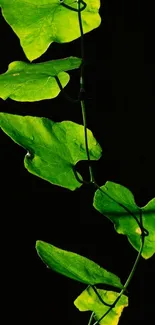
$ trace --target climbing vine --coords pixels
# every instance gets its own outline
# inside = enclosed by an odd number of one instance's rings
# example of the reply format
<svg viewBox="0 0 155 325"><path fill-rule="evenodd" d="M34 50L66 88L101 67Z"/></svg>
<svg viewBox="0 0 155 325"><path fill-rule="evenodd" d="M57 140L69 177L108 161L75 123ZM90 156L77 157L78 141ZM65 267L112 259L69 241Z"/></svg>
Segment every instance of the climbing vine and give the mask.
<svg viewBox="0 0 155 325"><path fill-rule="evenodd" d="M103 324L106 317L106 324L117 324L123 310L128 304L127 288L135 272L138 263L141 256L145 259L151 258L155 252L155 197L143 207L137 206L132 193L122 185L107 181L103 186L99 186L94 176L92 165L92 161L99 160L102 154L102 149L92 133L87 127L87 121L85 103L87 96L85 89L84 71L85 67L84 38L85 34L100 26L101 20L99 13L100 0L62 0L0 0L0 5L3 17L19 38L21 46L29 62L16 61L10 63L7 71L0 75L0 96L4 101L8 98L21 102L32 102L55 98L62 92L64 98L81 107L83 126L70 121L55 122L44 117L22 116L0 112L0 128L15 142L27 150L24 160L25 168L31 173L51 183L73 191L85 184L94 186L94 194L93 205L96 210L112 221L117 233L126 235L130 243L137 252L137 258L125 283L122 284L118 276L106 270L87 258L71 252L63 250L42 241L37 241L36 250L43 262L51 269L63 275L87 285L86 289L74 301L75 306L81 311L92 311L89 324ZM53 42L63 43L72 41L80 37L81 41L81 57L70 57L39 63L32 62L43 54ZM80 69L79 94L77 98L72 98L64 89L70 80L69 71L74 69ZM89 181L85 180L77 170L76 163L84 159L88 162L89 176ZM100 289L97 287L101 284L113 286L113 291Z"/></svg>

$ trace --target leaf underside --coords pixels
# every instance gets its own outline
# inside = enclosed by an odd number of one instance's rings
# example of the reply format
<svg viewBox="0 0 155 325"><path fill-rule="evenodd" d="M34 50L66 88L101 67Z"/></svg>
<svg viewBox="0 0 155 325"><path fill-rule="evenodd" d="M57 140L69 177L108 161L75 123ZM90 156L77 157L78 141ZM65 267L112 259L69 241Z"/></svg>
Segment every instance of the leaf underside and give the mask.
<svg viewBox="0 0 155 325"><path fill-rule="evenodd" d="M142 252L142 256L146 259L152 257L155 252L155 198L148 202L148 204L141 208L136 205L133 194L125 187L121 185L107 181L105 185L101 187L95 192L93 206L101 213L105 216L109 218L114 224L116 230L119 234L123 234L127 236L129 241L134 248L139 252L141 245L141 229L135 219L135 216L140 223L140 213L142 214L142 218L143 226L149 233L149 235L145 237L144 247Z"/></svg>

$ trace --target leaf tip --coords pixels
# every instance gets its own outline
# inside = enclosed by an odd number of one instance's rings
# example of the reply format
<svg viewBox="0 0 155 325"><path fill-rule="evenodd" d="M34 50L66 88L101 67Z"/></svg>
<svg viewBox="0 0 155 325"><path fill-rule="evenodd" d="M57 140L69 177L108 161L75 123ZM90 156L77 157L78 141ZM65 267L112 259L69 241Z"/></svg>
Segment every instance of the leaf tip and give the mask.
<svg viewBox="0 0 155 325"><path fill-rule="evenodd" d="M40 240L37 240L35 246L37 252L39 255L40 247L41 249L41 244L44 243Z"/></svg>

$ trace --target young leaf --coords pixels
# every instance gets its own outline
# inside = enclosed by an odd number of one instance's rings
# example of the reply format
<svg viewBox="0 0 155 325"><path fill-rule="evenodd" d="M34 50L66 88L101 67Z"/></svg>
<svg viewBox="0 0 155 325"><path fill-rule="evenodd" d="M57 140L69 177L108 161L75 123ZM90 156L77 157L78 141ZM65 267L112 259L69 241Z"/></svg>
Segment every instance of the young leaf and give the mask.
<svg viewBox="0 0 155 325"><path fill-rule="evenodd" d="M96 321L100 319L109 309L110 307L107 306L103 304L96 294L92 288L93 287L89 287L81 293L74 302L74 305L81 311L91 311L95 313L95 319ZM117 302L115 306L99 323L101 325L117 325L119 321L119 319L124 308L124 307L128 306L128 300L127 296L123 295L122 295L118 302ZM119 294L115 292L111 291L107 291L99 289L97 289L98 293L102 299L105 303L111 304L115 301Z"/></svg>
<svg viewBox="0 0 155 325"><path fill-rule="evenodd" d="M76 163L81 160L87 160L84 138L84 130L83 126L70 121L65 121L57 123L45 118L26 116L21 116L4 113L0 113L0 128L18 144L25 148L28 152L25 157L24 162L25 166L29 172L46 180L53 184L54 184L73 190L81 186L81 183L77 181L73 169ZM88 137L90 156L91 160L98 160L101 155L101 148L93 136L92 132L88 129Z"/></svg>
<svg viewBox="0 0 155 325"><path fill-rule="evenodd" d="M129 241L134 248L138 251L140 250L141 242L141 230L135 218L136 217L140 223L140 211L142 214L143 227L149 232L149 235L145 237L145 241L143 250L142 255L145 259L152 257L155 252L155 198L150 201L147 205L141 208L136 205L133 194L125 187L115 183L107 181L106 184L96 191L94 198L93 206L100 212L107 217L114 223L116 231L120 234L123 234L127 236Z"/></svg>
<svg viewBox="0 0 155 325"><path fill-rule="evenodd" d="M0 97L5 100L9 97L14 100L19 101L31 101L29 102L37 101L45 99L50 99L56 97L60 93L60 89L55 78L57 75L63 88L65 87L69 81L69 75L65 71L75 69L79 67L81 63L81 59L74 57L69 57L64 59L54 60L42 63L33 64L31 63L25 63L20 61L16 61L9 64L8 71L0 75Z"/></svg>
<svg viewBox="0 0 155 325"><path fill-rule="evenodd" d="M2 9L2 15L20 39L20 43L27 58L31 61L41 56L48 48L52 42L64 43L72 41L80 37L80 31L78 17L78 13L62 6L61 1L57 0L0 0L0 5ZM87 6L81 13L84 33L87 33L96 28L100 25L101 21L99 14L100 0L84 0ZM72 0L65 0L64 3L76 9L77 9L77 2Z"/></svg>
<svg viewBox="0 0 155 325"><path fill-rule="evenodd" d="M45 242L41 241L36 241L36 249L38 254L42 260L50 269L70 278L83 283L92 285L97 284L105 284L113 286L119 288L123 287L120 281L119 277L118 277L112 273L107 271L91 260L87 258L71 252L63 250Z"/></svg>

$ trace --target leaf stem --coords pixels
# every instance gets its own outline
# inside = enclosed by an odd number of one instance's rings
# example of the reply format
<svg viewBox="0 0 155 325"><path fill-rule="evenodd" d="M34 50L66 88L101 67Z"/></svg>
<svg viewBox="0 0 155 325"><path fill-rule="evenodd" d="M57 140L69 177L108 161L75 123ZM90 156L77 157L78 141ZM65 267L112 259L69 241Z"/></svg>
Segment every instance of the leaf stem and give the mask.
<svg viewBox="0 0 155 325"><path fill-rule="evenodd" d="M65 91L61 84L60 80L59 80L58 76L55 76L55 79L59 87L61 92L65 98L69 101L73 103L79 103L80 101L80 96L78 96L78 99L74 99L69 96Z"/></svg>
<svg viewBox="0 0 155 325"><path fill-rule="evenodd" d="M96 325L99 324L102 319L113 309L123 294L126 290L135 272L136 268L141 256L143 250L144 244L144 238L142 235L141 247L138 253L137 257L130 273L125 283L123 288L114 302L111 306L101 318L92 325Z"/></svg>
<svg viewBox="0 0 155 325"><path fill-rule="evenodd" d="M101 302L103 304L106 306L111 307L111 304L105 302L100 295L97 290L95 286L93 285L91 285L91 287L94 291Z"/></svg>
<svg viewBox="0 0 155 325"><path fill-rule="evenodd" d="M77 12L79 10L77 9L72 7L64 3L64 0L60 0L60 4L66 8L73 11ZM83 7L79 9L81 10L79 11L83 11L86 7L87 6L85 2L83 0L79 1L83 4Z"/></svg>
<svg viewBox="0 0 155 325"><path fill-rule="evenodd" d="M92 312L89 320L88 325L91 325L93 318L95 314L96 313Z"/></svg>
<svg viewBox="0 0 155 325"><path fill-rule="evenodd" d="M87 129L86 113L85 104L83 97L84 93L85 93L84 84L84 35L83 30L81 13L80 6L81 0L77 0L78 8L78 15L79 25L81 37L81 54L82 62L80 70L80 94L81 99L80 101L81 105L83 122L84 128L85 146L86 150L87 158L89 165L90 182L93 182L94 180L91 163L91 159L90 159L88 142Z"/></svg>

